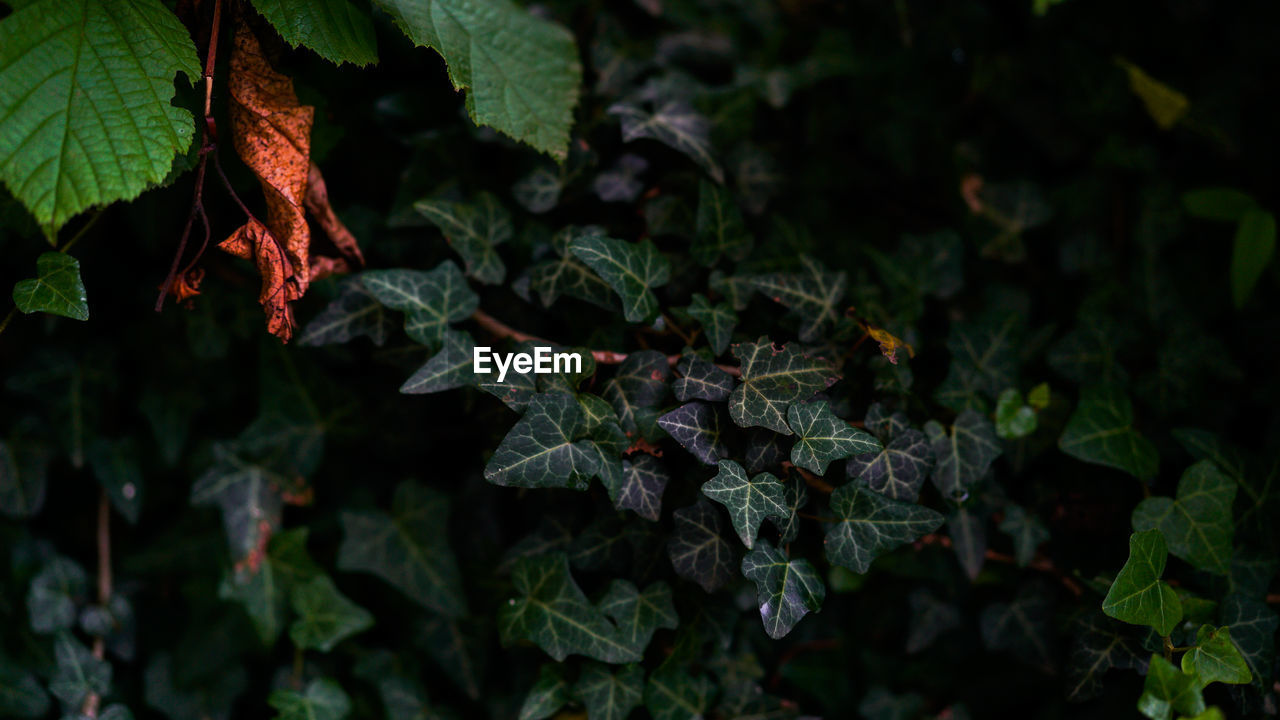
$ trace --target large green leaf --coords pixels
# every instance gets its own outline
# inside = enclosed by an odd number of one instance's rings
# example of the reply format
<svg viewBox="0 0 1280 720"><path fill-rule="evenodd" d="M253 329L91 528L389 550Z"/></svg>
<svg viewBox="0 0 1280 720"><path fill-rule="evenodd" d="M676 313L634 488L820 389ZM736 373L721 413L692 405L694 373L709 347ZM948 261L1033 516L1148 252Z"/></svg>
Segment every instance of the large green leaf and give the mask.
<svg viewBox="0 0 1280 720"><path fill-rule="evenodd" d="M1277 231L1275 218L1272 213L1257 208L1246 211L1240 219L1235 237L1231 262L1230 276L1233 301L1237 308L1243 307L1275 252Z"/></svg>
<svg viewBox="0 0 1280 720"><path fill-rule="evenodd" d="M175 156L191 147L195 126L190 112L173 105L175 74L181 72L192 82L202 76L194 46L178 18L158 0L42 0L17 4L12 14L0 21L0 181L29 209L51 240L67 219L93 206L131 199L169 174Z"/></svg>
<svg viewBox="0 0 1280 720"><path fill-rule="evenodd" d="M764 427L785 435L793 434L787 423L787 411L791 404L805 400L834 383L840 377L826 360L807 356L790 345L777 346L766 337L761 337L754 343L739 343L733 347L733 353L741 362L741 382L734 390L730 399L730 416L741 427Z"/></svg>
<svg viewBox="0 0 1280 720"><path fill-rule="evenodd" d="M607 113L619 119L624 143L643 138L649 138L665 144L687 156L701 167L717 183L724 182L724 173L717 160L711 141L711 123L687 102L680 99L672 99L661 103L651 110L631 102L620 102L609 107Z"/></svg>
<svg viewBox="0 0 1280 720"><path fill-rule="evenodd" d="M574 38L565 28L529 13L507 0L438 0L428 3L415 0L375 0L415 44L433 48L444 57L453 87L466 91L466 107L475 124L488 126L561 160L567 156L573 111L578 102L582 73Z"/></svg>
<svg viewBox="0 0 1280 720"><path fill-rule="evenodd" d="M674 668L660 668L649 675L644 694L645 705L654 720L701 720L710 708L714 687L710 680L704 676L693 676L682 670Z"/></svg>
<svg viewBox="0 0 1280 720"><path fill-rule="evenodd" d="M1119 669L1140 668L1147 662L1140 642L1121 626L1095 610L1072 626L1074 640L1068 663L1067 699L1074 701L1082 701L1097 696L1102 690L1102 679L1107 671L1114 668Z"/></svg>
<svg viewBox="0 0 1280 720"><path fill-rule="evenodd" d="M1275 656L1276 629L1280 626L1280 617L1268 607L1267 602L1237 594L1231 594L1223 602L1221 622L1230 629L1230 638L1250 669L1256 688L1265 688L1266 679L1270 678Z"/></svg>
<svg viewBox="0 0 1280 720"><path fill-rule="evenodd" d="M749 477L745 470L735 460L719 460L717 475L702 485L702 492L711 499L725 506L728 511L735 530L748 550L753 547L762 521L769 516L785 521L791 514L786 502L785 487L771 474L766 472Z"/></svg>
<svg viewBox="0 0 1280 720"><path fill-rule="evenodd" d="M876 557L938 529L944 521L944 516L933 510L919 505L891 500L870 489L853 484L847 484L836 489L831 496L831 508L839 521L826 530L826 558L831 562L859 573L866 573Z"/></svg>
<svg viewBox="0 0 1280 720"><path fill-rule="evenodd" d="M585 489L588 480L599 468L599 458L592 441L575 439L582 422L582 411L572 396L561 392L534 396L525 414L507 434L485 467L484 478L495 485L523 487L562 487Z"/></svg>
<svg viewBox="0 0 1280 720"><path fill-rule="evenodd" d="M742 261L752 248L753 239L747 230L741 214L729 190L721 185L702 179L699 186L699 196L696 220L696 233L689 250L693 259L702 265L710 267L723 255L734 261Z"/></svg>
<svg viewBox="0 0 1280 720"><path fill-rule="evenodd" d="M78 260L62 252L44 252L37 260L37 277L20 281L14 285L12 296L17 309L25 313L44 312L83 321L88 320L89 314L85 287L81 278Z"/></svg>
<svg viewBox="0 0 1280 720"><path fill-rule="evenodd" d="M343 511L344 538L338 554L338 568L345 571L370 572L382 578L425 607L448 616L464 614L466 602L462 593L460 575L454 555L447 538L447 525L451 504L446 496L414 482L405 482L397 486L390 515L379 511Z"/></svg>
<svg viewBox="0 0 1280 720"><path fill-rule="evenodd" d="M803 272L793 273L772 273L755 276L752 281L756 290L792 311L800 321L799 340L807 343L816 342L841 316L843 309L841 305L848 280L845 272L827 272L817 260L807 256L800 256Z"/></svg>
<svg viewBox="0 0 1280 720"><path fill-rule="evenodd" d="M260 465L247 461L228 445L215 445L213 449L215 463L192 484L190 499L192 505L216 505L221 508L227 538L234 558L237 562L253 553L280 524L283 502L280 492L291 486L288 480Z"/></svg>
<svg viewBox="0 0 1280 720"><path fill-rule="evenodd" d="M347 62L361 66L377 63L378 59L373 24L368 12L359 4L348 0L252 0L254 8L263 15L290 45L307 47L326 59L337 64Z"/></svg>
<svg viewBox="0 0 1280 720"><path fill-rule="evenodd" d="M349 698L337 682L328 678L318 678L313 680L301 691L285 688L275 690L268 696L267 703L278 711L276 720L340 720L349 714L351 707Z"/></svg>
<svg viewBox="0 0 1280 720"><path fill-rule="evenodd" d="M834 414L826 400L792 404L787 411L788 425L797 437L791 451L791 461L796 465L821 475L825 474L830 463L835 460L878 452L883 449L879 441L871 435L854 427Z"/></svg>
<svg viewBox="0 0 1280 720"><path fill-rule="evenodd" d="M804 559L792 560L765 541L761 541L757 548L746 554L741 565L742 574L757 585L757 604L766 632L771 638L778 639L787 635L806 613L819 611L826 594L825 584L810 562Z"/></svg>
<svg viewBox="0 0 1280 720"><path fill-rule="evenodd" d="M700 461L708 465L714 465L729 454L722 437L722 415L719 406L700 401L692 401L658 418L658 425Z"/></svg>
<svg viewBox="0 0 1280 720"><path fill-rule="evenodd" d="M463 260L466 274L485 284L499 284L505 279L506 269L496 250L496 246L510 239L513 231L510 215L493 195L484 192L473 202L469 203L427 199L416 202L413 208L441 230L450 244Z"/></svg>
<svg viewBox="0 0 1280 720"><path fill-rule="evenodd" d="M1064 452L1083 461L1113 467L1127 472L1144 481L1154 477L1158 468L1158 455L1151 443L1132 427L1134 418L1132 404L1122 388L1113 384L1091 386L1083 390L1079 405L1069 420L1058 442L1059 448Z"/></svg>
<svg viewBox="0 0 1280 720"><path fill-rule="evenodd" d="M308 581L294 586L291 593L291 603L297 616L290 629L290 636L296 647L304 649L316 649L327 653L344 639L367 629L373 625L373 615L342 594L327 575L317 574Z"/></svg>
<svg viewBox="0 0 1280 720"><path fill-rule="evenodd" d="M644 673L640 666L635 664L626 665L614 672L606 665L596 662L585 662L573 690L574 696L586 707L588 720L626 720L634 709L640 705L643 697Z"/></svg>
<svg viewBox="0 0 1280 720"><path fill-rule="evenodd" d="M1201 460L1186 470L1179 481L1176 498L1150 497L1143 500L1133 511L1132 522L1134 530L1160 529L1171 553L1201 569L1224 575L1228 573L1233 546L1234 524L1232 518L1232 506L1236 493L1236 483L1209 460Z"/></svg>
<svg viewBox="0 0 1280 720"><path fill-rule="evenodd" d="M1129 541L1129 558L1116 577L1102 603L1102 609L1107 615L1132 624L1147 625L1163 636L1168 636L1182 618L1183 612L1180 600L1172 587L1161 579L1167 560L1166 543L1160 531L1152 529L1132 534Z"/></svg>
<svg viewBox="0 0 1280 720"><path fill-rule="evenodd" d="M973 410L965 410L958 415L948 430L934 420L927 422L925 428L935 459L932 477L933 482L941 492L950 497L961 496L985 476L992 462L1001 454L1002 450L992 422L980 413Z"/></svg>
<svg viewBox="0 0 1280 720"><path fill-rule="evenodd" d="M865 482L874 490L892 499L913 502L917 500L920 489L934 462L933 450L924 432L911 428L903 430L876 454L851 457L846 466L847 475Z"/></svg>
<svg viewBox="0 0 1280 720"><path fill-rule="evenodd" d="M430 272L400 269L367 271L361 275L362 284L379 302L388 307L405 313L405 329L410 338L435 350L441 346L450 323L459 321L471 315L478 306L478 297L468 286L461 272L453 262L445 261Z"/></svg>
<svg viewBox="0 0 1280 720"><path fill-rule="evenodd" d="M725 585L731 578L737 566L732 546L726 541L721 533L721 521L719 512L706 500L699 500L696 504L676 511L674 515L674 527L668 545L668 555L677 574L698 583L706 592L710 593Z"/></svg>
<svg viewBox="0 0 1280 720"><path fill-rule="evenodd" d="M679 621L672 599L670 588L665 582L657 581L640 591L628 580L614 580L596 606L617 624L619 641L631 648L639 657L643 655L657 629L675 629Z"/></svg>
<svg viewBox="0 0 1280 720"><path fill-rule="evenodd" d="M1215 681L1230 684L1246 684L1252 680L1251 672L1244 658L1232 641L1229 626L1215 628L1209 625L1203 625L1198 629L1194 646L1183 655L1181 662L1182 670L1187 674L1196 676L1202 688Z"/></svg>
<svg viewBox="0 0 1280 720"><path fill-rule="evenodd" d="M658 313L658 302L651 289L665 285L670 276L670 265L650 240L633 243L597 235L587 235L574 238L570 246L574 255L604 279L620 298L625 319L629 322L648 322Z"/></svg>
<svg viewBox="0 0 1280 720"><path fill-rule="evenodd" d="M656 423L658 413L653 407L661 403L667 392L667 381L670 369L665 355L657 351L647 350L629 354L613 378L606 382L600 395L614 407L621 428L634 437L646 435L645 428Z"/></svg>
<svg viewBox="0 0 1280 720"><path fill-rule="evenodd" d="M561 552L535 557L523 558L516 564L512 578L518 597L512 599L499 610L498 623L506 642L523 639L535 643L559 662L573 653L610 663L638 662L643 656L624 640L619 630L601 610L591 604L570 574L567 557Z"/></svg>
<svg viewBox="0 0 1280 720"><path fill-rule="evenodd" d="M713 305L704 295L694 294L687 310L688 314L701 324L714 355L721 355L728 347L734 329L739 321L732 304L724 302Z"/></svg>
<svg viewBox="0 0 1280 720"><path fill-rule="evenodd" d="M1171 720L1175 711L1183 715L1195 715L1205 710L1201 689L1195 677L1184 673L1167 660L1158 655L1152 655L1143 688L1143 692L1138 701L1138 708L1143 715L1153 720Z"/></svg>

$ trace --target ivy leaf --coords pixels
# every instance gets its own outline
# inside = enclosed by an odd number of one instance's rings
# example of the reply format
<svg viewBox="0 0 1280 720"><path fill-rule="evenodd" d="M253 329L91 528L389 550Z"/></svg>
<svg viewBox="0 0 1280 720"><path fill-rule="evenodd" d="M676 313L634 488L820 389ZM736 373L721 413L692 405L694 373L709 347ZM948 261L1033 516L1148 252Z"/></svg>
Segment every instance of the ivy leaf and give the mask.
<svg viewBox="0 0 1280 720"><path fill-rule="evenodd" d="M658 302L651 289L665 285L670 276L670 265L650 240L633 243L597 235L584 235L573 238L570 248L574 255L599 275L621 299L624 316L628 322L647 322L658 313Z"/></svg>
<svg viewBox="0 0 1280 720"><path fill-rule="evenodd" d="M1205 710L1201 689L1194 676L1186 674L1157 654L1152 654L1142 692L1138 702L1138 708L1141 713L1152 720L1171 720L1175 711L1183 715L1197 715Z"/></svg>
<svg viewBox="0 0 1280 720"><path fill-rule="evenodd" d="M579 98L582 70L574 38L565 28L530 13L505 0L447 0L425 4L411 0L375 0L416 45L434 48L444 58L454 89L467 91L466 106L471 119L478 125L489 126L561 161L567 157L573 112Z"/></svg>
<svg viewBox="0 0 1280 720"><path fill-rule="evenodd" d="M359 66L377 64L378 58L372 19L362 7L344 0L253 0L253 5L292 47L305 46L327 60L339 65L346 62Z"/></svg>
<svg viewBox="0 0 1280 720"><path fill-rule="evenodd" d="M1233 593L1224 600L1221 616L1222 623L1229 628L1231 641L1244 659L1254 679L1254 686L1261 689L1271 676L1275 653L1275 638L1280 619L1263 601Z"/></svg>
<svg viewBox="0 0 1280 720"><path fill-rule="evenodd" d="M864 481L874 490L891 499L912 502L917 500L919 491L934 463L933 450L925 433L915 429L908 428L901 431L876 455L851 456L846 466L846 475Z"/></svg>
<svg viewBox="0 0 1280 720"><path fill-rule="evenodd" d="M484 478L495 485L522 487L555 487L585 489L587 481L598 470L599 458L590 440L574 440L582 422L581 409L573 397L563 393L535 395L525 414L507 434L485 467Z"/></svg>
<svg viewBox="0 0 1280 720"><path fill-rule="evenodd" d="M692 401L658 418L658 425L700 461L708 465L714 465L727 455L728 451L722 439L721 420L720 413L717 407L701 401Z"/></svg>
<svg viewBox="0 0 1280 720"><path fill-rule="evenodd" d="M682 402L698 399L714 402L722 402L728 400L733 390L734 381L731 375L714 364L691 354L685 354L677 366L678 377L672 384L672 389L677 399Z"/></svg>
<svg viewBox="0 0 1280 720"><path fill-rule="evenodd" d="M344 511L341 517L345 535L338 553L337 565L342 571L369 572L380 577L425 607L448 617L455 617L464 614L466 601L462 593L460 575L453 552L447 541L447 523L451 508L448 498L434 490L412 482L404 482L397 486L393 500L391 516L379 511Z"/></svg>
<svg viewBox="0 0 1280 720"><path fill-rule="evenodd" d="M699 196L696 220L696 233L689 250L694 260L705 267L712 267L722 255L733 261L742 261L753 247L753 239L747 230L741 214L728 189L719 184L702 179L699 186Z"/></svg>
<svg viewBox="0 0 1280 720"><path fill-rule="evenodd" d="M905 413L901 411L889 412L882 404L877 402L868 407L864 420L865 429L878 437L883 443L887 443L911 428L910 420Z"/></svg>
<svg viewBox="0 0 1280 720"><path fill-rule="evenodd" d="M598 609L617 623L619 640L633 650L638 657L642 657L654 634L659 628L676 629L679 621L672 599L670 588L665 582L658 581L647 586L643 592L638 591L634 584L626 580L613 580L603 598L597 604Z"/></svg>
<svg viewBox="0 0 1280 720"><path fill-rule="evenodd" d="M268 696L267 703L278 711L277 720L340 720L348 715L351 708L349 698L336 681L328 678L318 678L311 681L302 692L285 688L275 690Z"/></svg>
<svg viewBox="0 0 1280 720"><path fill-rule="evenodd" d="M745 470L735 460L719 460L717 475L702 485L702 492L712 500L725 506L729 512L734 528L746 547L750 549L754 546L760 523L767 517L774 517L785 521L791 514L786 504L785 487L770 473L761 473L749 478Z"/></svg>
<svg viewBox="0 0 1280 720"><path fill-rule="evenodd" d="M430 272L400 269L367 271L361 275L362 284L379 302L388 307L405 313L405 329L410 338L434 350L442 345L446 331L450 323L464 320L478 308L478 297L468 286L461 272L453 262L445 261Z"/></svg>
<svg viewBox="0 0 1280 720"><path fill-rule="evenodd" d="M1002 452L992 423L980 413L972 410L965 410L959 414L948 432L939 422L930 420L924 427L936 460L932 477L933 482L944 495L954 498L961 495L985 476L991 464Z"/></svg>
<svg viewBox="0 0 1280 720"><path fill-rule="evenodd" d="M998 528L1012 538L1014 545L1016 562L1019 567L1025 567L1032 561L1039 546L1049 539L1050 533L1036 517L1018 505L1009 505L1004 512L1004 518Z"/></svg>
<svg viewBox="0 0 1280 720"><path fill-rule="evenodd" d="M646 424L644 416L665 397L667 380L670 369L665 356L658 351L640 351L629 355L619 367L615 377L606 382L601 394L613 407L617 414L621 427L630 435L641 435L640 430ZM656 411L648 415L656 421Z"/></svg>
<svg viewBox="0 0 1280 720"><path fill-rule="evenodd" d="M288 481L263 467L240 458L228 445L215 445L213 450L215 462L192 486L190 500L192 505L218 505L222 510L224 525L233 558L238 561L252 554L280 524L283 505L280 490L290 486Z"/></svg>
<svg viewBox="0 0 1280 720"><path fill-rule="evenodd" d="M755 583L757 588L757 604L766 632L771 638L780 639L789 633L805 614L819 611L826 594L826 587L818 573L806 559L792 560L762 540L757 548L746 554L742 562L741 570L744 576Z"/></svg>
<svg viewBox="0 0 1280 720"><path fill-rule="evenodd" d="M668 544L668 555L677 574L698 583L706 592L711 593L723 586L730 580L736 567L733 550L721 533L721 522L719 514L707 501L701 499L695 504L674 512L674 529Z"/></svg>
<svg viewBox="0 0 1280 720"><path fill-rule="evenodd" d="M879 441L868 433L853 427L833 413L827 400L792 404L787 411L788 425L797 437L791 451L791 462L819 475L824 475L833 460L879 452L883 449Z"/></svg>
<svg viewBox="0 0 1280 720"><path fill-rule="evenodd" d="M714 687L709 679L704 676L695 677L680 669L668 668L661 668L650 674L644 693L645 706L654 720L701 720L710 708Z"/></svg>
<svg viewBox="0 0 1280 720"><path fill-rule="evenodd" d="M1277 232L1275 215L1258 208L1246 210L1240 219L1234 241L1230 273L1232 296L1236 308L1243 307L1275 252Z"/></svg>
<svg viewBox="0 0 1280 720"><path fill-rule="evenodd" d="M738 318L731 303L720 303L713 305L703 294L694 294L686 312L701 324L713 353L717 356L721 355L728 347L734 329L738 322Z"/></svg>
<svg viewBox="0 0 1280 720"><path fill-rule="evenodd" d="M496 250L496 246L510 239L514 231L510 215L494 196L484 192L472 203L425 199L414 203L414 209L442 231L449 243L463 260L466 274L485 284L499 284L505 279L506 269Z"/></svg>
<svg viewBox="0 0 1280 720"><path fill-rule="evenodd" d="M764 427L784 435L792 435L786 421L788 408L793 403L805 400L834 383L840 377L825 360L808 357L790 345L777 346L766 337L761 337L754 343L739 343L733 347L733 354L741 361L741 382L730 397L730 416L740 427Z"/></svg>
<svg viewBox="0 0 1280 720"><path fill-rule="evenodd" d="M853 484L847 484L836 489L831 496L831 508L839 521L828 529L825 538L826 556L831 563L845 567L858 573L866 573L875 558L891 550L936 530L942 525L945 518L934 510L918 505L891 500L869 489Z"/></svg>
<svg viewBox="0 0 1280 720"><path fill-rule="evenodd" d="M37 277L20 281L14 285L12 296L17 309L25 313L44 312L83 321L89 320L89 312L84 284L81 278L78 260L62 252L44 252L37 260Z"/></svg>
<svg viewBox="0 0 1280 720"><path fill-rule="evenodd" d="M1253 679L1247 663L1231 639L1230 628L1225 626L1216 629L1210 625L1202 625L1197 632L1195 645L1182 656L1181 665L1183 672L1196 677L1201 688L1215 682L1230 684L1247 684Z"/></svg>
<svg viewBox="0 0 1280 720"><path fill-rule="evenodd" d="M641 517L654 522L659 520L661 513L661 498L671 477L660 460L650 455L642 454L630 460L623 460L622 470L617 483L605 482L606 488L616 508L632 510Z"/></svg>
<svg viewBox="0 0 1280 720"><path fill-rule="evenodd" d="M264 645L269 646L274 643L283 626L288 595L295 587L322 572L306 551L308 528L304 527L275 534L271 537L263 562L256 568L247 563L234 569L219 587L219 596L225 599L235 600L243 605Z"/></svg>
<svg viewBox="0 0 1280 720"><path fill-rule="evenodd" d="M138 463L135 444L130 439L111 441L99 439L90 446L86 456L97 480L106 491L113 505L129 523L136 525L142 498L142 474Z"/></svg>
<svg viewBox="0 0 1280 720"><path fill-rule="evenodd" d="M367 290L358 277L342 282L338 296L306 325L298 341L302 346L317 346L346 343L360 336L368 336L375 346L381 347L386 341L393 327L391 318L377 298Z"/></svg>
<svg viewBox="0 0 1280 720"><path fill-rule="evenodd" d="M617 307L612 287L574 254L572 248L575 239L583 236L604 237L604 230L596 226L572 227L563 228L552 237L552 246L557 258L533 265L529 271L531 289L537 293L544 307L549 307L563 294L611 310Z"/></svg>
<svg viewBox="0 0 1280 720"><path fill-rule="evenodd" d="M779 536L778 544L783 546L795 540L799 533L800 519L799 512L808 502L807 483L797 474L793 473L785 482L785 503L788 510L787 518L769 518L778 530Z"/></svg>
<svg viewBox="0 0 1280 720"><path fill-rule="evenodd" d="M42 634L70 630L75 624L77 613L77 604L87 597L88 577L80 564L61 556L54 556L46 562L37 575L32 580L26 599L31 631Z"/></svg>
<svg viewBox="0 0 1280 720"><path fill-rule="evenodd" d="M960 506L953 511L947 522L948 534L952 541L952 548L970 580L976 579L984 564L987 541L985 525L985 516L977 512L971 506Z"/></svg>
<svg viewBox="0 0 1280 720"><path fill-rule="evenodd" d="M474 355L475 343L468 333L447 328L444 334L442 348L400 386L399 392L406 394L423 394L439 392L478 383L478 378L474 366Z"/></svg>
<svg viewBox="0 0 1280 720"><path fill-rule="evenodd" d="M608 108L607 113L620 119L623 142L630 142L643 138L650 138L666 145L686 155L701 167L717 183L724 183L723 171L715 158L711 142L711 123L684 100L675 99L664 102L651 112L640 105L628 102L616 103Z"/></svg>
<svg viewBox="0 0 1280 720"><path fill-rule="evenodd" d="M986 396L995 398L1005 389L1015 385L1018 360L1017 349L1021 333L1022 319L1017 312L994 311L985 313L972 321L952 323L947 345L952 357L952 371L970 375L974 378L977 391Z"/></svg>
<svg viewBox="0 0 1280 720"><path fill-rule="evenodd" d="M595 662L585 662L573 689L573 695L585 706L589 720L626 720L635 708L641 704L643 696L644 674L640 666L635 664L627 665L614 672L606 665Z"/></svg>
<svg viewBox="0 0 1280 720"><path fill-rule="evenodd" d="M800 260L804 270L799 273L775 273L759 275L753 278L752 283L756 290L792 311L801 321L798 335L802 342L809 343L818 341L827 329L835 324L841 315L841 302L844 296L848 278L845 272L826 272L815 259L801 255Z"/></svg>
<svg viewBox="0 0 1280 720"><path fill-rule="evenodd" d="M1133 428L1133 409L1129 398L1118 385L1109 384L1089 387L1083 390L1079 406L1071 416L1058 442L1059 448L1064 452L1083 461L1120 469L1144 481L1154 478L1158 468L1158 455L1152 444Z"/></svg>
<svg viewBox="0 0 1280 720"><path fill-rule="evenodd" d="M1049 673L1054 671L1054 651L1050 629L1052 614L1047 598L1037 585L1029 585L1019 591L1011 603L993 603L984 610L980 619L980 629L984 644L990 650L1006 650L1025 663Z"/></svg>
<svg viewBox="0 0 1280 720"><path fill-rule="evenodd" d="M294 586L291 595L291 603L297 616L290 629L290 636L296 647L304 649L317 649L323 652L328 652L344 639L364 631L373 625L373 618L370 613L344 596L327 575L317 574L308 581Z"/></svg>
<svg viewBox="0 0 1280 720"><path fill-rule="evenodd" d="M66 220L90 207L131 199L168 176L175 156L188 150L194 137L194 123L188 110L172 105L175 74L181 72L192 82L202 74L189 34L172 12L157 0L105 0L101 2L46 0L21 4L0 23L0 113L6 129L0 137L0 180L30 211L51 241Z"/></svg>
<svg viewBox="0 0 1280 720"><path fill-rule="evenodd" d="M482 644L472 625L458 620L434 616L426 619L421 626L420 641L437 665L466 695L474 700L480 698L483 671L486 666L486 644Z"/></svg>
<svg viewBox="0 0 1280 720"><path fill-rule="evenodd" d="M998 436L1004 439L1016 439L1028 436L1035 431L1037 424L1037 417L1034 409L1028 405L1024 404L1021 393L1015 388L1009 388L1002 392L998 398L996 410L996 431Z"/></svg>
<svg viewBox="0 0 1280 720"><path fill-rule="evenodd" d="M1179 481L1176 498L1152 497L1144 499L1133 511L1132 523L1135 530L1159 529L1169 546L1169 551L1200 569L1224 575L1228 573L1233 545L1234 525L1232 519L1232 506L1236 493L1236 484L1211 461L1202 459L1186 470Z"/></svg>
<svg viewBox="0 0 1280 720"><path fill-rule="evenodd" d="M1146 661L1140 644L1127 633L1119 631L1116 624L1095 612L1082 620L1073 627L1075 638L1068 665L1068 700L1083 701L1096 696L1102 690L1102 676L1112 668L1124 669L1135 668L1146 671Z"/></svg>
<svg viewBox="0 0 1280 720"><path fill-rule="evenodd" d="M1174 589L1161 579L1167 560L1166 543L1160 531L1155 529L1132 533L1130 537L1128 559L1114 580L1102 604L1102 609L1108 616L1133 624L1151 626L1160 636L1168 636L1182 618L1182 606Z"/></svg>
<svg viewBox="0 0 1280 720"><path fill-rule="evenodd" d="M567 557L562 553L524 558L516 563L511 580L520 596L511 600L499 611L498 624L505 640L528 639L560 662L573 653L610 663L638 662L642 656L621 639L619 631L600 610L591 605L570 574Z"/></svg>
<svg viewBox="0 0 1280 720"><path fill-rule="evenodd" d="M954 605L941 601L924 589L917 589L908 596L908 601L911 611L909 630L904 649L909 654L917 653L929 647L938 636L960 625L961 619L960 612Z"/></svg>
<svg viewBox="0 0 1280 720"><path fill-rule="evenodd" d="M569 687L563 675L563 669L558 665L544 664L540 670L538 679L527 694L519 712L518 720L544 720L556 714L570 699Z"/></svg>
<svg viewBox="0 0 1280 720"><path fill-rule="evenodd" d="M57 698L66 706L78 708L83 704L85 697L91 693L101 696L107 694L111 686L112 670L110 663L96 657L68 632L60 632L55 638L54 644L56 670L49 683L49 692Z"/></svg>
<svg viewBox="0 0 1280 720"><path fill-rule="evenodd" d="M554 167L539 166L516 182L511 189L513 198L528 211L535 214L543 214L553 209L559 204L566 180Z"/></svg>

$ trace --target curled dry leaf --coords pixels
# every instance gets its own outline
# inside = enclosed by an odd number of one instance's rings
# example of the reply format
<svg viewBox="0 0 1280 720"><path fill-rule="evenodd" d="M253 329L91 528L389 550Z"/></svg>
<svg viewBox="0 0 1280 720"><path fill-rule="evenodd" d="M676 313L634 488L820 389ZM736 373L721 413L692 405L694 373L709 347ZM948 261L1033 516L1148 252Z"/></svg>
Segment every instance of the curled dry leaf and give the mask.
<svg viewBox="0 0 1280 720"><path fill-rule="evenodd" d="M331 207L324 178L319 167L312 161L309 171L306 198L306 207L322 230L340 252L358 265L363 265L364 260L356 239L341 221ZM317 275L313 267L312 280L316 279Z"/></svg>
<svg viewBox="0 0 1280 720"><path fill-rule="evenodd" d="M905 349L909 357L914 357L914 350L910 345L888 331L866 323L864 327L866 333L879 344L880 352L893 364L897 364L897 354L899 349Z"/></svg>
<svg viewBox="0 0 1280 720"><path fill-rule="evenodd" d="M203 268L193 268L176 275L170 287L169 291L176 301L181 302L200 294L199 287L205 275Z"/></svg>

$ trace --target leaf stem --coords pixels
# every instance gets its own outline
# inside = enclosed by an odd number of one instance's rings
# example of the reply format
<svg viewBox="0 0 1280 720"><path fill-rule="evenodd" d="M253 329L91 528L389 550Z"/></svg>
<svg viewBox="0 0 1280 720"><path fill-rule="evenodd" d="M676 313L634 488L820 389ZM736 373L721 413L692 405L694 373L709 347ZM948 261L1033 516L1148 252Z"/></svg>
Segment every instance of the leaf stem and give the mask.
<svg viewBox="0 0 1280 720"><path fill-rule="evenodd" d="M97 585L98 603L105 608L109 605L112 594L112 584L110 521L111 506L107 492L104 488L100 493L97 521L97 543L98 565ZM87 718L97 718L101 698L96 692L91 692L85 697L80 713ZM105 658L105 637L99 636L94 639L92 653L96 659L101 660Z"/></svg>
<svg viewBox="0 0 1280 720"><path fill-rule="evenodd" d="M0 321L0 334L2 334L18 311L16 306L11 308L2 321Z"/></svg>

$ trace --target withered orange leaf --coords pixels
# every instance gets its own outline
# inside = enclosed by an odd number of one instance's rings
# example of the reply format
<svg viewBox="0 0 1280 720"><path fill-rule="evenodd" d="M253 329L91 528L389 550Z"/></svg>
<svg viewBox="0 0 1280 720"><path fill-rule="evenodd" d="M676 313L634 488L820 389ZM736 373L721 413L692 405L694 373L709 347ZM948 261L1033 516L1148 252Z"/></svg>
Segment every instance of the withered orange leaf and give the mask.
<svg viewBox="0 0 1280 720"><path fill-rule="evenodd" d="M234 255L255 261L263 280L260 292L259 301L267 315L268 331L284 340L291 338L294 325L293 315L289 302L301 296L303 288L296 281L296 276L286 274L289 264L286 250L268 228L252 218L218 246ZM304 281L308 271L304 265Z"/></svg>
<svg viewBox="0 0 1280 720"><path fill-rule="evenodd" d="M306 198L306 207L322 230L345 257L359 266L363 266L364 260L356 239L341 221L331 207L324 178L319 167L314 162L310 164ZM313 267L312 280L316 279L317 273Z"/></svg>
<svg viewBox="0 0 1280 720"><path fill-rule="evenodd" d="M176 274L170 286L169 291L176 301L183 301L200 294L199 287L204 277L205 271L201 268L193 268L185 272Z"/></svg>
<svg viewBox="0 0 1280 720"><path fill-rule="evenodd" d="M865 331L872 339L878 343L881 353L893 364L897 364L897 353L899 349L905 349L910 357L914 358L914 350L910 345L888 331L869 324L864 324Z"/></svg>

